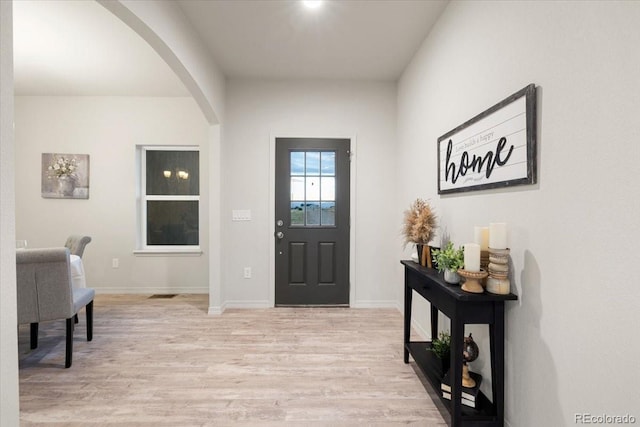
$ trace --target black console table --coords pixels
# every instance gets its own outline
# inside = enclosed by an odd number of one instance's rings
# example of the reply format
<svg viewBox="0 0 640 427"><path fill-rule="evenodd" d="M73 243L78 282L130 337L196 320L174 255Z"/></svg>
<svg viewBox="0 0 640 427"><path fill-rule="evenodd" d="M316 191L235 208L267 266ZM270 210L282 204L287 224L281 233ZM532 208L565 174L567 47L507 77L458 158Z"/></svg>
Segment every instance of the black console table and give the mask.
<svg viewBox="0 0 640 427"><path fill-rule="evenodd" d="M503 426L504 422L504 301L517 300L517 296L513 294L503 295L466 293L457 285L451 285L445 282L442 275L434 269L423 267L412 261L401 261L405 268L404 362L408 363L410 354L450 411L452 427L467 426ZM461 405L464 324L488 324L490 336L492 402L480 392L476 400L476 409ZM451 400L442 399L441 382L444 373L437 357L429 349L432 342L420 342L410 341L413 290L431 303L431 338L438 337L438 310L451 319L451 354L450 358Z"/></svg>

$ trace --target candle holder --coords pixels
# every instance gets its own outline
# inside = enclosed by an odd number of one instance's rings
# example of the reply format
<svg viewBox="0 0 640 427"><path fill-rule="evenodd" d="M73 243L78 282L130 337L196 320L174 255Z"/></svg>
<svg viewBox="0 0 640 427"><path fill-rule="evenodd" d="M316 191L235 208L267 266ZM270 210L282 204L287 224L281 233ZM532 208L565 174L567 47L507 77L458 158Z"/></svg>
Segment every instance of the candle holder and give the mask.
<svg viewBox="0 0 640 427"><path fill-rule="evenodd" d="M473 271L468 271L463 269L459 269L458 272L459 275L465 278L465 281L461 287L461 289L467 292L474 293L483 293L484 289L481 283L481 281L489 275L485 270L481 270L477 272Z"/></svg>
<svg viewBox="0 0 640 427"><path fill-rule="evenodd" d="M487 250L483 250L481 251L480 260L480 268L483 270L488 271L489 257L489 251Z"/></svg>
<svg viewBox="0 0 640 427"><path fill-rule="evenodd" d="M510 281L508 277L509 273L509 257L510 249L495 249L489 248L489 261L488 268L489 276L486 283L487 291L494 294L505 295L510 293Z"/></svg>

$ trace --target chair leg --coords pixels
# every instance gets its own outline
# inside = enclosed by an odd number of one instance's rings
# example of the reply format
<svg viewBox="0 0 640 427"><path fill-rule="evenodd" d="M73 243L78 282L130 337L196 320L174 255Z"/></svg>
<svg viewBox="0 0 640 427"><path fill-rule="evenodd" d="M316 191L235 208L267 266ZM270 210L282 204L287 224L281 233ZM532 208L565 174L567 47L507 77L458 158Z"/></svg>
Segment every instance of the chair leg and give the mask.
<svg viewBox="0 0 640 427"><path fill-rule="evenodd" d="M30 348L33 349L37 348L38 342L38 331L39 323L31 323L30 326Z"/></svg>
<svg viewBox="0 0 640 427"><path fill-rule="evenodd" d="M65 368L69 368L72 363L73 339L73 332L74 328L73 317L66 319L66 349L65 364Z"/></svg>
<svg viewBox="0 0 640 427"><path fill-rule="evenodd" d="M79 322L78 314L76 313L74 316L74 323L78 324Z"/></svg>
<svg viewBox="0 0 640 427"><path fill-rule="evenodd" d="M91 301L86 307L86 318L87 326L86 324L87 332L87 341L92 341L93 335L93 301Z"/></svg>

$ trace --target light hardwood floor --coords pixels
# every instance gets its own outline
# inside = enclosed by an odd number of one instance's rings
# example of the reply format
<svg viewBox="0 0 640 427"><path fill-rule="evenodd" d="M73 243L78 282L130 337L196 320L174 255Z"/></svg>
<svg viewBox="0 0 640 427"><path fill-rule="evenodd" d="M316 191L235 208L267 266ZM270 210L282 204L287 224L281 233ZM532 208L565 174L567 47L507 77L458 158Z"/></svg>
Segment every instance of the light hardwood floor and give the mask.
<svg viewBox="0 0 640 427"><path fill-rule="evenodd" d="M207 295L178 295L170 299L154 299L141 295L97 295L94 306L94 340L87 343L84 311L74 334L73 366L64 370L64 321L41 323L38 349L29 351L29 326L19 327L21 426L53 425L60 426L351 426L445 426L440 402L435 404L411 364L404 364L402 358L402 314L392 309L303 308L281 308L225 311L222 316L207 316Z"/></svg>

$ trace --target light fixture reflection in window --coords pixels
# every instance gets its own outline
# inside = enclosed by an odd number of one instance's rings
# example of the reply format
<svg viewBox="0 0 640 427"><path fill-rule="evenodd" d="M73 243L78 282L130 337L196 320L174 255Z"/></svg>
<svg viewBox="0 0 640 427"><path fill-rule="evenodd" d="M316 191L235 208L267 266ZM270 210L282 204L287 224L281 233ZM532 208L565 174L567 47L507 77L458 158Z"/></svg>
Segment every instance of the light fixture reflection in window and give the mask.
<svg viewBox="0 0 640 427"><path fill-rule="evenodd" d="M185 170L176 169L175 178L175 179L180 180L188 180L189 178L189 172ZM170 179L174 173L170 170L165 170L164 169L163 174L166 179Z"/></svg>

